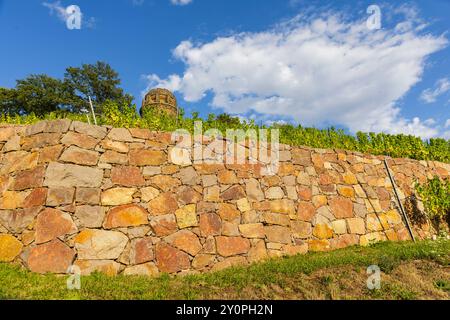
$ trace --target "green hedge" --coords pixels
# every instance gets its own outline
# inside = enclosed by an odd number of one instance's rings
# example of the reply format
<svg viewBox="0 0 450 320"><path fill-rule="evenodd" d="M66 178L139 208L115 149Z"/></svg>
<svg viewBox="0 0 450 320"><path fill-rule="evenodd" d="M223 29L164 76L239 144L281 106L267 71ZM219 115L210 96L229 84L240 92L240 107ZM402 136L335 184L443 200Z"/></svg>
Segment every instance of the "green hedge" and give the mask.
<svg viewBox="0 0 450 320"><path fill-rule="evenodd" d="M333 128L325 129L310 128L299 126L275 124L271 126L257 126L254 121L246 122L225 114L216 116L212 114L206 119L200 119L197 113L193 113L191 117L186 117L182 109L177 119L151 109L141 117L137 114L135 106L120 106L115 103L107 102L102 106L103 114L97 117L97 123L111 125L117 127L136 127L162 131L173 131L180 128L193 132L195 121L203 120L203 131L212 128L217 128L225 134L226 129L239 129L276 128L280 130L280 143L296 146L305 146L317 148L330 148L356 151L378 155L387 155L392 157L407 158L422 160L432 160L450 163L450 140L438 138L423 141L420 137L400 134L394 135L382 133L367 133L359 132L355 135L346 134L343 130ZM28 124L45 119L67 118L87 122L86 115L63 112L55 112L39 118L34 115L15 116L1 115L0 122L5 123Z"/></svg>

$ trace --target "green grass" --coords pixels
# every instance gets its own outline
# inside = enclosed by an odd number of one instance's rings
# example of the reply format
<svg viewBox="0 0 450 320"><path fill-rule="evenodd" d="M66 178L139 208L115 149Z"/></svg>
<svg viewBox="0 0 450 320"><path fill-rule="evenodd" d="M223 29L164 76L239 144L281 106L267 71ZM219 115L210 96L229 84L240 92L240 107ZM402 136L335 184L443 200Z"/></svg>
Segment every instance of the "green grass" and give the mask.
<svg viewBox="0 0 450 320"><path fill-rule="evenodd" d="M448 280L439 280L435 282L435 287L439 289L450 293L450 280L446 279Z"/></svg>
<svg viewBox="0 0 450 320"><path fill-rule="evenodd" d="M172 277L164 274L156 278L150 278L138 276L125 276L109 277L99 273L81 277L81 290L67 290L66 285L67 276L33 274L17 266L6 264L0 264L0 299L200 299L206 297L216 296L221 297L220 293L229 291L238 292L250 287L255 290L260 290L275 287L284 289L288 293L292 284L302 275L307 275L319 270L330 268L350 266L361 269L373 264L379 265L382 271L388 272L403 262L418 260L431 260L445 266L449 266L450 258L450 241L446 240L397 243L385 242L366 247L351 247L330 252L317 253L274 259L244 267L235 267L218 272L195 275ZM400 292L398 287L391 287L400 298L410 299L416 297L412 292ZM323 276L320 281L324 285L330 284L335 279L331 276ZM448 282L440 281L435 287L448 287Z"/></svg>
<svg viewBox="0 0 450 320"><path fill-rule="evenodd" d="M386 297L393 296L398 300L413 300L417 299L417 293L412 290L408 288L404 288L403 286L396 284L387 283L379 290L375 290L369 291L368 289L368 293L372 298L377 299L385 299Z"/></svg>

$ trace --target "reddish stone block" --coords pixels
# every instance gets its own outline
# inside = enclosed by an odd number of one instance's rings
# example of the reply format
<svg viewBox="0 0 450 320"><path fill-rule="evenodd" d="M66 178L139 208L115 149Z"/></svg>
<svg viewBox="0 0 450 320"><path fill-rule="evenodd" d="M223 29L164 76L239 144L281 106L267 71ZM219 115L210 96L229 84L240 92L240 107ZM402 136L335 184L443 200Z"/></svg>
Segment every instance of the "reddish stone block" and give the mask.
<svg viewBox="0 0 450 320"><path fill-rule="evenodd" d="M31 192L25 199L23 205L24 208L29 208L39 206L44 206L46 201L47 193L47 189L45 188L38 188L31 191Z"/></svg>
<svg viewBox="0 0 450 320"><path fill-rule="evenodd" d="M129 152L129 161L130 165L143 166L150 166L161 165L167 161L167 157L165 153L161 151L151 150L136 149Z"/></svg>
<svg viewBox="0 0 450 320"><path fill-rule="evenodd" d="M12 190L22 190L41 187L44 179L45 169L42 165L33 169L24 171L18 173L13 184Z"/></svg>
<svg viewBox="0 0 450 320"><path fill-rule="evenodd" d="M107 229L123 227L127 227L143 225L148 223L147 217L148 213L145 209L138 205L133 204L129 204L113 208L108 212L104 226Z"/></svg>
<svg viewBox="0 0 450 320"><path fill-rule="evenodd" d="M240 237L230 237L220 236L216 238L217 252L222 256L227 257L235 255L247 253L250 248L250 242L248 239Z"/></svg>
<svg viewBox="0 0 450 320"><path fill-rule="evenodd" d="M237 200L241 199L245 197L245 193L243 188L239 185L235 185L237 186L233 186L222 193L220 197L223 201Z"/></svg>
<svg viewBox="0 0 450 320"><path fill-rule="evenodd" d="M116 167L112 168L111 173L111 180L113 184L125 186L141 186L145 184L144 178L139 168L137 167L123 166L119 166L121 167Z"/></svg>
<svg viewBox="0 0 450 320"><path fill-rule="evenodd" d="M300 201L298 205L297 216L300 220L305 221L311 221L315 214L315 207L309 202L304 201Z"/></svg>
<svg viewBox="0 0 450 320"><path fill-rule="evenodd" d="M52 272L53 273L66 273L74 258L75 252L66 245L60 241L55 239L48 243L36 246L31 249L28 258L28 265L29 269L33 272L42 273Z"/></svg>
<svg viewBox="0 0 450 320"><path fill-rule="evenodd" d="M35 239L36 243L43 243L67 234L76 232L77 229L71 218L69 214L63 213L59 210L47 208L41 212L38 216L35 229L36 233Z"/></svg>
<svg viewBox="0 0 450 320"><path fill-rule="evenodd" d="M336 197L329 200L329 204L332 212L334 216L338 219L347 218L352 218L353 216L353 204L351 200L347 198L337 197Z"/></svg>
<svg viewBox="0 0 450 320"><path fill-rule="evenodd" d="M204 213L200 215L200 219L199 226L202 236L219 235L221 231L222 224L220 219L219 216L213 213Z"/></svg>
<svg viewBox="0 0 450 320"><path fill-rule="evenodd" d="M156 245L156 256L157 266L159 270L163 272L174 273L182 270L186 270L190 268L190 262L189 255L165 243L161 242Z"/></svg>

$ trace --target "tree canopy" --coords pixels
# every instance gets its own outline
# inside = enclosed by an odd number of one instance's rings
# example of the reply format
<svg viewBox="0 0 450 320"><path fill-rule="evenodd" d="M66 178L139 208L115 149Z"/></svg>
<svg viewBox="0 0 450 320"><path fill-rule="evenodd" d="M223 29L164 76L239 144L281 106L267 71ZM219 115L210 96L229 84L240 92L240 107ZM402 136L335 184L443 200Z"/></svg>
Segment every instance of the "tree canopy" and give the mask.
<svg viewBox="0 0 450 320"><path fill-rule="evenodd" d="M96 112L101 113L103 104L107 101L112 101L121 105L126 104L130 105L133 99L131 95L124 93L123 89L119 87L121 83L119 75L109 64L100 61L93 64L84 64L80 67L69 67L67 68L63 79L57 79L44 74L31 75L24 79L17 80L16 87L12 89L0 88L0 112L3 114L17 114L21 115L33 113L37 115L43 115L50 112L65 110L72 112L79 113L85 108L89 108L89 101L88 97L90 96L96 108Z"/></svg>
<svg viewBox="0 0 450 320"><path fill-rule="evenodd" d="M125 94L122 88L119 87L121 81L118 74L109 64L102 62L98 62L95 64L84 64L80 67L70 67L66 69L64 80L65 85L73 92L75 96L74 107L79 109L88 103L88 96L90 96L93 101L99 109L107 100L116 102L120 105L125 104L131 104L133 98L130 94Z"/></svg>

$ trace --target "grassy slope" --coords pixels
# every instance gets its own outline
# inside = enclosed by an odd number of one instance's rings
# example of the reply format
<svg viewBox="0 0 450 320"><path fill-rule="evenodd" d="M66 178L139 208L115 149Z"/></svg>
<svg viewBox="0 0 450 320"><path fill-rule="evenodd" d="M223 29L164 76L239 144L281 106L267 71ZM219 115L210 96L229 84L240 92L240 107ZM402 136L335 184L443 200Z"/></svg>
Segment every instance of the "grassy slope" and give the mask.
<svg viewBox="0 0 450 320"><path fill-rule="evenodd" d="M153 279L139 276L124 276L110 277L100 274L82 277L81 290L66 290L66 276L32 274L16 266L0 263L0 299L331 299L349 298L360 299L450 299L450 240L439 241L425 241L417 243L380 243L367 248L353 247L326 253L318 253L275 259L245 267L236 267L214 273L176 277L165 275ZM382 290L370 291L366 288L366 267L373 264L380 266L382 273Z"/></svg>

